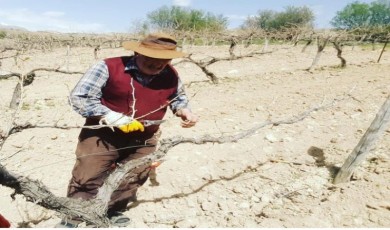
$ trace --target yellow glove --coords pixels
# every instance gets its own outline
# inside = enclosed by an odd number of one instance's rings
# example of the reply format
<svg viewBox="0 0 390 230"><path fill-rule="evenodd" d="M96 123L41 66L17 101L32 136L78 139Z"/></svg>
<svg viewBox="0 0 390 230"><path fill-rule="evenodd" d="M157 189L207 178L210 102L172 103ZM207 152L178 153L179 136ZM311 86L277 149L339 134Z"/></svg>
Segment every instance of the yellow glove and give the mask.
<svg viewBox="0 0 390 230"><path fill-rule="evenodd" d="M135 131L139 131L143 132L144 130L144 126L138 121L129 116L124 115L124 114L113 111L109 111L99 122L99 124L104 124L112 126L118 127L122 132L127 133ZM113 127L112 130L114 131Z"/></svg>
<svg viewBox="0 0 390 230"><path fill-rule="evenodd" d="M139 131L143 132L144 130L144 126L139 121L135 120L134 120L129 123L125 125L122 125L118 127L122 132L127 133L135 131Z"/></svg>

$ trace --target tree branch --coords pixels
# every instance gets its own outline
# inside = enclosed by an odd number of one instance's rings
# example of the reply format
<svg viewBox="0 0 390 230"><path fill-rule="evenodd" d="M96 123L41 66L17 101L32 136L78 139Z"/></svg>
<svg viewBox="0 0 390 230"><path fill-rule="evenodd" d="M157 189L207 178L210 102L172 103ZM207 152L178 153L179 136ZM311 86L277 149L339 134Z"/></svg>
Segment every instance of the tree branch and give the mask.
<svg viewBox="0 0 390 230"><path fill-rule="evenodd" d="M121 181L125 178L129 178L129 183L136 180L137 174L134 173L138 168L148 166L153 162L161 160L164 158L170 149L179 144L188 143L198 144L215 143L224 143L235 142L239 140L255 134L257 130L269 125L275 125L290 124L298 122L306 118L313 112L330 106L337 100L335 100L326 105L317 106L295 116L289 118L276 121L267 121L252 128L234 135L226 136L214 137L207 134L200 137L187 137L177 136L169 138L165 138L160 141L160 146L157 151L145 157L133 160L116 168L109 176L99 190L94 200L77 200L69 198L63 198L54 196L45 186L38 182L25 177L14 175L7 171L5 167L0 164L0 184L14 189L16 194L21 194L25 196L28 201L34 202L41 206L58 212L68 216L78 217L85 221L95 224L99 227L105 227L109 226L109 222L106 216L106 211L112 192L116 190Z"/></svg>

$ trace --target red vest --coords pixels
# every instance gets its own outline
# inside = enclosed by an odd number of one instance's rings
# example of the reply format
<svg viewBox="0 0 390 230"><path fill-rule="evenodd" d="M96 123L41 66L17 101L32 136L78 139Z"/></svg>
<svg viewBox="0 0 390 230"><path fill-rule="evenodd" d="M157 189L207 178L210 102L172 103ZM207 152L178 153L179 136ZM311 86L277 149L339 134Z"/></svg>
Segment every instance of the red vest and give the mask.
<svg viewBox="0 0 390 230"><path fill-rule="evenodd" d="M105 59L109 73L109 77L104 88L102 90L103 95L101 99L102 104L114 111L123 113L123 114L131 116L135 108L135 113L134 118L137 118L146 115L138 120L162 120L166 112L169 99L169 97L176 92L178 85L178 75L171 65L168 65L165 69L163 73L156 77L146 86L144 86L140 83L129 73L125 71L125 67L131 57L117 57L113 58ZM145 128L144 134L153 133L158 130L158 125L153 125ZM131 78L132 82L133 86L131 86Z"/></svg>

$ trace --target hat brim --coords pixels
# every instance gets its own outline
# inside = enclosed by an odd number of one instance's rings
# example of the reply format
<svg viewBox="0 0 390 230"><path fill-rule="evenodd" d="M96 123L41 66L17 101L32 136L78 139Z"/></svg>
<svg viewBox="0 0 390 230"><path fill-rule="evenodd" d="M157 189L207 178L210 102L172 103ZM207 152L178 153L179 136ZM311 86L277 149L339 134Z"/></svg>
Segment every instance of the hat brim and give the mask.
<svg viewBox="0 0 390 230"><path fill-rule="evenodd" d="M167 59L180 58L185 56L188 54L179 51L173 50L153 49L143 46L141 46L139 42L130 41L126 41L122 43L122 46L127 50L131 50L138 53L143 55L146 56L159 59Z"/></svg>

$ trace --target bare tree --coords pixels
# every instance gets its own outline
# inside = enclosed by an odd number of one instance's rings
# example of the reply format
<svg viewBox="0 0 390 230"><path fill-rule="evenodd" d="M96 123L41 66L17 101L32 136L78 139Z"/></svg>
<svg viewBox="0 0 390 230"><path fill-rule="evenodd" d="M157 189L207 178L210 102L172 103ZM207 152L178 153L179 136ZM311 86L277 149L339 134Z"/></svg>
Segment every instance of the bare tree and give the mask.
<svg viewBox="0 0 390 230"><path fill-rule="evenodd" d="M390 96L384 103L369 127L357 145L347 159L337 174L333 181L335 184L349 181L350 178L354 170L359 164L359 163L363 161L368 154L374 144L379 138L383 133L386 129L390 121Z"/></svg>
<svg viewBox="0 0 390 230"><path fill-rule="evenodd" d="M317 36L316 40L317 42L317 52L315 57L311 65L307 70L309 71L313 70L312 69L318 62L322 53L328 42L331 37L330 35L323 37Z"/></svg>

